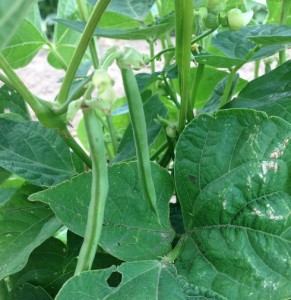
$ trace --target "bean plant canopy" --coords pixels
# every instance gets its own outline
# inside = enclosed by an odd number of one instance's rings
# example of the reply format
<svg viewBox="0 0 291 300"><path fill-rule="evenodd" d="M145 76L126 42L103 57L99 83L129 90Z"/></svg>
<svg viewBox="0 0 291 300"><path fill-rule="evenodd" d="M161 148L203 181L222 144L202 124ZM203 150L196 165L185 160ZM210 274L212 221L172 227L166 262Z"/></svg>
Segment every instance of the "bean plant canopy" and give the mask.
<svg viewBox="0 0 291 300"><path fill-rule="evenodd" d="M291 0L123 0L38 0L0 0L0 299L9 300L84 300L88 299L189 300L196 299L239 300L250 299L275 300L291 299L291 62L289 58L291 41ZM18 69L29 65L40 49L51 66L64 71L56 99L44 100L32 92L19 77ZM104 47L104 39L114 39L112 47ZM114 82L112 70L118 70L120 82ZM143 43L145 51L139 52L136 43ZM118 84L123 87L121 92L115 89Z"/></svg>

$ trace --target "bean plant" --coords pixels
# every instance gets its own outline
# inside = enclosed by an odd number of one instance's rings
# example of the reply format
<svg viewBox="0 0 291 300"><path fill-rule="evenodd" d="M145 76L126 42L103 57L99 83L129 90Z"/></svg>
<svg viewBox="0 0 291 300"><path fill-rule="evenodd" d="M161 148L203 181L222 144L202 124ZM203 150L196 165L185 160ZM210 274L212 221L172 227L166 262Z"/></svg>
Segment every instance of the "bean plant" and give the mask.
<svg viewBox="0 0 291 300"><path fill-rule="evenodd" d="M0 252L0 299L41 299L45 300L100 299L158 299L162 300L177 299L291 299L291 62L288 57L291 40L291 2L287 0L256 1L252 0L125 0L59 0L53 34L44 32L38 1L24 0L0 0ZM28 65L41 48L51 66L65 71L64 78L55 78L61 83L56 99L44 100L33 93L19 77L17 69ZM114 65L120 74L123 91L117 91L112 72ZM104 38L115 39L115 47L101 48L99 41ZM139 53L134 44L141 39L149 50ZM121 40L132 41L127 48Z"/></svg>

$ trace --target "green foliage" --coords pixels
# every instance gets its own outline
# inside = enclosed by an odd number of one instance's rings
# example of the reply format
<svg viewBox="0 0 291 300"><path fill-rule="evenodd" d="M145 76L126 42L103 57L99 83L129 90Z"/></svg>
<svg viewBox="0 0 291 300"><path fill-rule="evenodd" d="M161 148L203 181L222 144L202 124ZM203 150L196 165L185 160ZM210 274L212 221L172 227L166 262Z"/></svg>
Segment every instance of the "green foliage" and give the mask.
<svg viewBox="0 0 291 300"><path fill-rule="evenodd" d="M291 295L291 187L291 105L291 66L289 46L291 41L290 1L267 0L266 5L250 0L209 1L175 0L106 0L12 1L0 0L0 182L0 300L135 299L194 299L242 300L247 299L289 299ZM28 89L14 70L28 65L41 48L52 67L65 70L65 77L60 79L61 88L55 102L45 102ZM125 95L116 100L112 76L95 86L92 80L94 70L110 75L116 62L122 76ZM253 20L239 30L231 31L224 22L233 8L246 13L253 9ZM138 39L149 44L150 53L140 53L135 49L121 49L119 40L126 40L135 47ZM75 121L78 139L67 120L72 107L80 109L85 116ZM100 50L95 41L101 37L115 40L116 47ZM49 39L42 28L56 11L54 30ZM241 75L247 63L254 65L254 74ZM109 100L105 110L99 109L103 100Z"/></svg>

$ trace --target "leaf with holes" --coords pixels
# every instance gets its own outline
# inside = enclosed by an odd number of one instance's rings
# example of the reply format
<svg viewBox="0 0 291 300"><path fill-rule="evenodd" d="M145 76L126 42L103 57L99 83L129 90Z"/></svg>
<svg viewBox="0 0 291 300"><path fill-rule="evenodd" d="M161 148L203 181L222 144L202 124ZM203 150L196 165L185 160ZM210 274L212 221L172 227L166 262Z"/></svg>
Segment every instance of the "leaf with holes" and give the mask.
<svg viewBox="0 0 291 300"><path fill-rule="evenodd" d="M158 224L146 201L143 199L143 194L139 180L137 166L136 162L114 164L109 169L109 185L110 187L105 210L105 214L101 239L100 246L113 255L122 260L131 261L145 259L153 259L167 254L171 249L171 243L174 237L174 233L169 221L169 200L173 191L173 183L171 177L167 171L152 163L152 170L157 196L157 206L161 221L161 225ZM87 173L73 178L72 180L59 185L54 188L43 191L30 196L30 200L42 201L49 204L60 220L72 231L80 235L84 235L87 219L87 215L90 198L91 173Z"/></svg>
<svg viewBox="0 0 291 300"><path fill-rule="evenodd" d="M186 299L183 289L180 285L180 281L176 273L175 267L173 265L162 262L148 260L150 261L145 261L125 263L116 268L112 267L108 269L98 271L84 272L79 275L74 277L67 282L60 291L55 300L78 300L81 293L84 300L85 299L138 299L147 299L151 300L166 299L172 300L177 299ZM122 275L122 279L120 285L117 287L112 287L108 285L108 279L115 271ZM169 286L171 290L169 293Z"/></svg>
<svg viewBox="0 0 291 300"><path fill-rule="evenodd" d="M240 109L220 111L215 116L201 115L191 122L181 135L176 149L175 178L177 191L181 204L185 228L188 236L188 241L183 253L176 263L179 273L187 277L192 284L210 289L229 299L281 299L290 297L291 271L291 237L290 233L291 191L290 185L291 155L290 139L291 135L291 125L280 118L274 117L267 118L266 113Z"/></svg>

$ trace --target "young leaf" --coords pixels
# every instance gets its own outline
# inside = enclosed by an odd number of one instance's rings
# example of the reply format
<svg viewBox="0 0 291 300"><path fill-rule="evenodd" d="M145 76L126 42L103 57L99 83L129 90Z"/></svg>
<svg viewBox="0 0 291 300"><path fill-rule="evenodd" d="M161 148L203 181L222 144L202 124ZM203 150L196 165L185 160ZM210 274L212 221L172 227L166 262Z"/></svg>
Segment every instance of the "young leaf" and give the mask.
<svg viewBox="0 0 291 300"><path fill-rule="evenodd" d="M0 214L0 280L22 269L25 265L31 252L43 242L57 231L61 225L59 221L54 216L51 210L45 205L41 203L32 203L27 200L28 195L33 192L37 191L35 187L31 186L24 186L15 194L11 200L1 207Z"/></svg>
<svg viewBox="0 0 291 300"><path fill-rule="evenodd" d="M109 185L110 187L105 210L105 214L100 246L108 252L120 259L128 261L157 258L168 253L171 248L171 242L175 236L168 217L169 213L168 203L173 190L173 186L171 177L167 172L156 165L152 163L152 169L157 197L157 204L162 226L158 224L147 203L143 198L143 194L141 186L138 180L139 177L136 162L112 165L109 169ZM72 231L82 236L84 235L87 218L88 206L90 198L91 173L87 173L76 177L53 188L30 196L29 200L38 200L49 204L60 220Z"/></svg>
<svg viewBox="0 0 291 300"><path fill-rule="evenodd" d="M2 53L13 68L18 68L26 66L33 58L37 53L46 43L46 39L41 30L40 22L41 22L39 10L37 5L35 5L30 12L25 20L23 20L20 26L9 43L6 47L2 49Z"/></svg>
<svg viewBox="0 0 291 300"><path fill-rule="evenodd" d="M125 263L116 268L112 267L108 269L97 271L84 272L79 275L72 278L65 284L57 296L55 300L75 300L79 299L79 293L82 293L84 299L138 299L152 299L150 300L167 299L171 300L178 299L186 299L174 266L170 264L152 260L144 261ZM107 280L113 272L118 272L122 277L122 281L118 287L113 287L109 286Z"/></svg>
<svg viewBox="0 0 291 300"><path fill-rule="evenodd" d="M0 51L6 46L15 33L28 12L34 1L28 0L20 0L16 1L5 0L1 0L0 5L0 26L1 30L0 35Z"/></svg>
<svg viewBox="0 0 291 300"><path fill-rule="evenodd" d="M15 174L19 175L30 182L40 186L48 186L56 184L71 177L76 173L72 164L70 151L68 147L57 134L55 130L42 127L39 123L27 121L27 122L12 121L1 117L0 120L0 166Z"/></svg>
<svg viewBox="0 0 291 300"><path fill-rule="evenodd" d="M291 76L291 61L289 60L272 71L248 83L244 89L240 93L237 98L227 104L224 108L249 108L266 112L270 116L277 116L282 118L291 123L291 104L290 100L291 94L291 84L290 80Z"/></svg>
<svg viewBox="0 0 291 300"><path fill-rule="evenodd" d="M280 118L274 117L268 118L265 113L242 109L220 111L214 116L202 115L193 120L181 135L176 149L175 176L177 191L182 208L184 224L189 238L183 254L178 260L177 267L180 273L188 278L192 284L210 289L229 299L271 299L276 298L281 299L290 297L291 272L291 244L290 233L291 191L290 187L291 149L290 145L291 125Z"/></svg>

